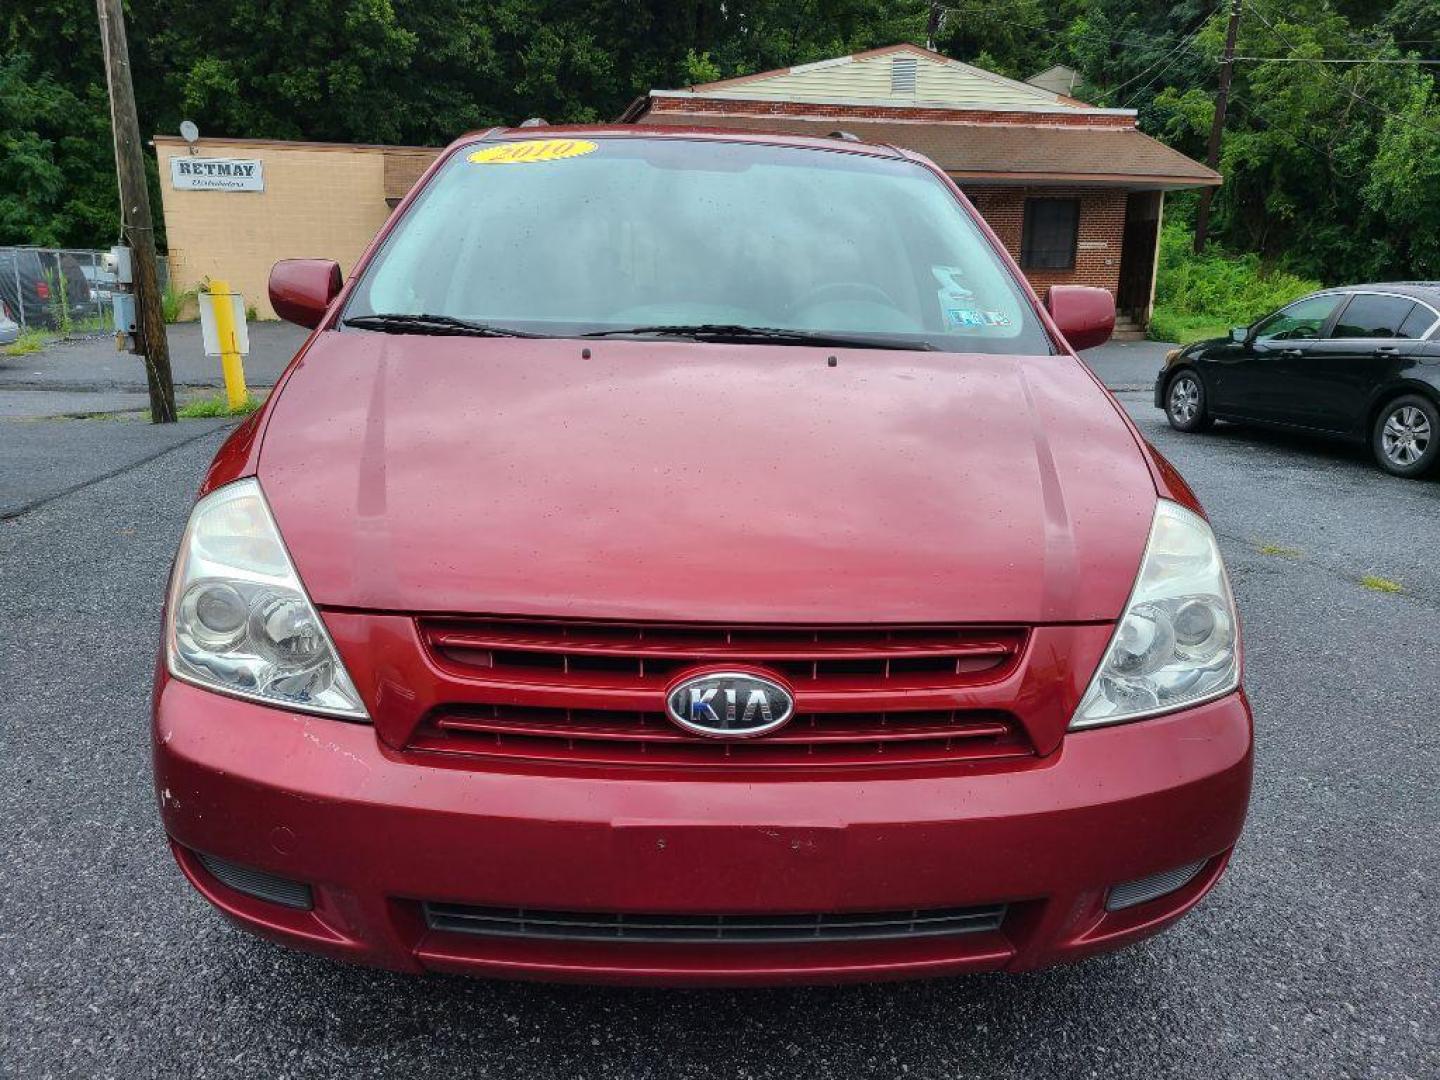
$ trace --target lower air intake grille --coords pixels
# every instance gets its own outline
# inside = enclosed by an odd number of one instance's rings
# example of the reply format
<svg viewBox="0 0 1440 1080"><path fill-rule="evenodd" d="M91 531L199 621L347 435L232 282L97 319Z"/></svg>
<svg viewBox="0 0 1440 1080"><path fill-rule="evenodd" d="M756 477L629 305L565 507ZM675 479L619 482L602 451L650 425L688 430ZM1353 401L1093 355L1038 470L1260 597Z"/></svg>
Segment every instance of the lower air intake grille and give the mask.
<svg viewBox="0 0 1440 1080"><path fill-rule="evenodd" d="M434 930L494 937L694 944L711 943L746 944L891 939L956 935L996 930L1004 919L1005 905L894 912L740 915L650 914L546 911L516 908L490 908L444 903L426 903L424 907L427 924Z"/></svg>
<svg viewBox="0 0 1440 1080"><path fill-rule="evenodd" d="M307 910L313 907L311 891L308 885L195 851L196 858L209 874L233 890L276 904L297 909Z"/></svg>
<svg viewBox="0 0 1440 1080"><path fill-rule="evenodd" d="M1138 905L1179 890L1193 880L1209 860L1202 860L1145 878L1115 886L1110 889L1106 903L1107 910L1114 911Z"/></svg>

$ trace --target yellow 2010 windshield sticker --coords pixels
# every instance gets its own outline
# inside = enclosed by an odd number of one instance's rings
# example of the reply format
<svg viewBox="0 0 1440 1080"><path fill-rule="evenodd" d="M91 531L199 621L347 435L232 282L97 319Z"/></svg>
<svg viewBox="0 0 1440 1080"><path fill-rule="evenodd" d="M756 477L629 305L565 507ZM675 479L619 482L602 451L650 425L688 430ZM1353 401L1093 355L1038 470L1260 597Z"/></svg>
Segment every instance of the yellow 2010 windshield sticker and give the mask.
<svg viewBox="0 0 1440 1080"><path fill-rule="evenodd" d="M527 163L554 161L586 155L596 150L598 145L591 141L575 139L549 139L512 142L492 146L470 153L467 161L478 164Z"/></svg>

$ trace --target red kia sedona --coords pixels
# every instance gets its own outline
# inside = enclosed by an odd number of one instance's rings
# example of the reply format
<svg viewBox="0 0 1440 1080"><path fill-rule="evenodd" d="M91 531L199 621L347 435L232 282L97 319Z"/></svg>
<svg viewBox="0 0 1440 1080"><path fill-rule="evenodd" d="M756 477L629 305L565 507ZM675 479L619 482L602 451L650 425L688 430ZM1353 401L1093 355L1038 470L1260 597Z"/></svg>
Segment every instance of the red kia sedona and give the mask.
<svg viewBox="0 0 1440 1080"><path fill-rule="evenodd" d="M1125 946L1170 925L1216 885L1242 829L1251 780L1251 718L1240 683L1239 624L1216 541L1193 495L1071 350L1104 341L1115 317L1108 292L1056 285L1042 306L998 241L947 177L914 153L842 140L683 130L547 128L471 135L442 154L344 282L334 262L278 263L270 293L278 314L315 330L263 407L231 436L211 467L182 539L169 592L152 721L157 798L176 859L193 886L241 927L290 946L396 970L555 980L683 985L831 982L1037 968Z"/></svg>

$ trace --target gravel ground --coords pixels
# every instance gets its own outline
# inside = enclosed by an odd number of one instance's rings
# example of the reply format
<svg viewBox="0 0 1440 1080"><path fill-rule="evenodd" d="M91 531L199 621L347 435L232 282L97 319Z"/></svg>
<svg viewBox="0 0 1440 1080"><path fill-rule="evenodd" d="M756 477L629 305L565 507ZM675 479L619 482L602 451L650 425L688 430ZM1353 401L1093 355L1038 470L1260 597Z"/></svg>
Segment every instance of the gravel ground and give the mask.
<svg viewBox="0 0 1440 1080"><path fill-rule="evenodd" d="M221 435L208 435L0 523L0 672L7 690L0 708L0 816L8 826L0 877L0 1074L19 1077L681 1077L1027 1077L1434 1077L1440 1074L1440 938L1433 929L1440 878L1436 640L1440 638L1440 483L1386 478L1357 453L1226 428L1209 437L1174 435L1139 393L1124 395L1148 434L1182 469L1215 517L1245 621L1258 746L1256 788L1249 825L1228 875L1210 899L1167 935L1118 955L1051 972L869 987L753 992L668 992L581 989L397 977L290 953L233 929L186 886L164 845L150 787L146 711L162 584L193 490ZM1385 594L1360 584L1366 574L1395 579L1403 591Z"/></svg>

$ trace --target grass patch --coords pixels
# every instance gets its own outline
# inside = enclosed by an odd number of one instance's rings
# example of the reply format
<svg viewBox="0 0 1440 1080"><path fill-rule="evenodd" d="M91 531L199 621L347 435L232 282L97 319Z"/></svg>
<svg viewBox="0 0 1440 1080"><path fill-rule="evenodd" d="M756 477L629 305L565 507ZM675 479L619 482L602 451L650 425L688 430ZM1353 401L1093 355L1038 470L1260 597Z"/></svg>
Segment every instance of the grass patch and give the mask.
<svg viewBox="0 0 1440 1080"><path fill-rule="evenodd" d="M167 281L161 295L162 318L166 324L175 324L185 317L190 304L198 298L198 289L180 290L172 283Z"/></svg>
<svg viewBox="0 0 1440 1080"><path fill-rule="evenodd" d="M182 419L218 418L239 417L249 415L260 407L264 399L252 395L248 395L245 403L237 408L232 409L224 395L198 398L179 405L176 415Z"/></svg>
<svg viewBox="0 0 1440 1080"><path fill-rule="evenodd" d="M1163 229L1156 279L1155 305L1149 331L1152 339L1186 343L1226 335L1232 326L1248 325L1289 302L1321 287L1322 283L1263 265L1256 254L1231 255L1212 244L1203 256L1194 255L1191 231L1186 227L1174 223Z"/></svg>
<svg viewBox="0 0 1440 1080"><path fill-rule="evenodd" d="M1216 320L1209 316L1179 314L1167 309L1158 307L1153 311L1149 328L1149 335L1152 340L1177 343L1183 346L1197 341L1225 337L1231 328L1229 324Z"/></svg>
<svg viewBox="0 0 1440 1080"><path fill-rule="evenodd" d="M1373 591L1384 593L1398 593L1403 591L1403 586L1399 583L1392 580L1374 575L1365 575L1360 580L1361 585Z"/></svg>
<svg viewBox="0 0 1440 1080"><path fill-rule="evenodd" d="M22 356L39 352L49 344L53 337L49 332L34 328L27 328L22 330L19 339L3 348L4 355L15 356Z"/></svg>
<svg viewBox="0 0 1440 1080"><path fill-rule="evenodd" d="M1271 543L1264 543L1257 546L1259 554L1290 559L1298 559L1302 557L1302 552L1298 549Z"/></svg>

